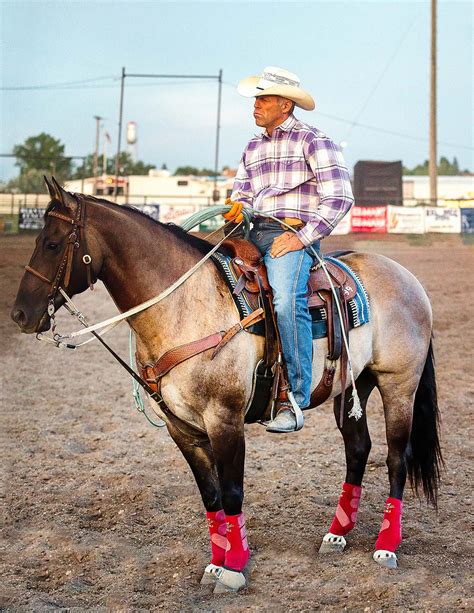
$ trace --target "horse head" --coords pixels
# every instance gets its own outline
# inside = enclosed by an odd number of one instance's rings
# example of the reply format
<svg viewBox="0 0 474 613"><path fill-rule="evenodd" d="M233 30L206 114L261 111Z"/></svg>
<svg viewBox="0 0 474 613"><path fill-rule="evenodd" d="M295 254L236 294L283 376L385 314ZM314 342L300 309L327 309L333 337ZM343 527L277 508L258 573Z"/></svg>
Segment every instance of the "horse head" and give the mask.
<svg viewBox="0 0 474 613"><path fill-rule="evenodd" d="M86 206L83 197L65 191L53 176L51 184L45 176L45 180L51 199L44 216L45 224L37 238L35 249L21 281L11 314L12 318L24 333L36 333L48 330L51 324L51 315L66 302L58 289L61 287L70 296L80 293L88 288L97 277L97 272L100 267L99 258L88 252L85 232Z"/></svg>

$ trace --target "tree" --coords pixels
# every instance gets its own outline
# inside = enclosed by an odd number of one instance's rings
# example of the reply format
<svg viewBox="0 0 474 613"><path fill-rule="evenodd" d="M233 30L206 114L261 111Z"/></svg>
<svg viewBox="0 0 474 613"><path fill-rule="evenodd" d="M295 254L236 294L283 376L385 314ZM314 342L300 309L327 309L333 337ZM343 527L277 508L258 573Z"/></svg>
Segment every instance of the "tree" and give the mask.
<svg viewBox="0 0 474 613"><path fill-rule="evenodd" d="M469 174L468 170L461 171L456 157L453 158L453 162L450 162L447 157L442 156L439 161L437 168L439 175L452 175ZM403 175L429 175L429 163L426 159L423 164L417 165L413 169L403 168Z"/></svg>
<svg viewBox="0 0 474 613"><path fill-rule="evenodd" d="M213 177L217 175L214 170L209 169L205 168L199 169L197 167L189 166L184 166L182 167L178 167L175 172L174 176L190 175L195 176L211 176Z"/></svg>
<svg viewBox="0 0 474 613"><path fill-rule="evenodd" d="M10 192L33 193L43 193L45 189L44 175L48 175L52 174L50 170L45 170L29 169L7 183L6 190Z"/></svg>
<svg viewBox="0 0 474 613"><path fill-rule="evenodd" d="M13 153L17 159L16 164L20 169L20 175L19 180L38 175L39 173L46 174L54 174L58 180L62 181L69 178L72 168L71 159L64 155L65 146L57 139L47 133L42 133L36 136L32 136L26 139L23 144L15 145L13 149Z"/></svg>
<svg viewBox="0 0 474 613"><path fill-rule="evenodd" d="M146 164L141 161L134 162L128 152L121 152L119 160L119 174L127 176L132 175L147 175L150 169L154 169L156 167L151 164ZM93 162L94 158L94 154L89 154L84 161L84 166L81 164L77 166L72 176L73 179L78 179L83 177L92 177L94 172L94 166ZM107 159L107 163L106 174L115 175L115 156ZM99 174L102 174L103 162L103 155L98 155L98 169Z"/></svg>

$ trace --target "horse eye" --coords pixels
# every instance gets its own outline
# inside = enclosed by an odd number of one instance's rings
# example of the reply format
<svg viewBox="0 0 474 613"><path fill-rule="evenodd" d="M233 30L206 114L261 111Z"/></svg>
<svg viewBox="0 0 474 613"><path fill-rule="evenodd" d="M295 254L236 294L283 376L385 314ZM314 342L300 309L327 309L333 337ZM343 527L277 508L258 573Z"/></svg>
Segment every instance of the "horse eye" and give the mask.
<svg viewBox="0 0 474 613"><path fill-rule="evenodd" d="M58 243L52 242L48 242L47 245L47 249L53 251L57 249L58 245Z"/></svg>

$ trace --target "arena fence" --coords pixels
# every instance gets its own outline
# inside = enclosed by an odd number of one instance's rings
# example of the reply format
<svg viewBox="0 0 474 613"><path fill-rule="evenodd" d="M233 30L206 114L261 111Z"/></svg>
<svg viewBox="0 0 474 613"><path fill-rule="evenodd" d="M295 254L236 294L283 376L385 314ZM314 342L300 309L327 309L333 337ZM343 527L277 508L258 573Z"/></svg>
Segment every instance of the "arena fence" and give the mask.
<svg viewBox="0 0 474 613"><path fill-rule="evenodd" d="M339 235L351 233L391 233L414 234L437 233L463 233L474 234L474 200L450 200L438 202L449 206L425 206L423 202L409 201L416 206L395 206L382 204L374 206L360 206L356 204L337 226L333 234ZM37 231L42 228L44 211L49 201L49 196L41 194L0 194L0 233L13 234L25 231ZM179 223L199 210L211 204L208 197L138 196L117 198L118 204L132 204L155 219L165 223ZM199 227L202 232L216 230L224 221L220 219L214 218Z"/></svg>

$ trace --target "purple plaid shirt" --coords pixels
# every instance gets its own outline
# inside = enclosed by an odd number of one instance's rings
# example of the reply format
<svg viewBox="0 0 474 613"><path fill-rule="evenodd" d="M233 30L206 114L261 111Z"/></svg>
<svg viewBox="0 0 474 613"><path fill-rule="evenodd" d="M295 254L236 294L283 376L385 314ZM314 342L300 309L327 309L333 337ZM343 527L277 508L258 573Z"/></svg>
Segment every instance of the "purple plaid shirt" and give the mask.
<svg viewBox="0 0 474 613"><path fill-rule="evenodd" d="M329 234L349 210L354 202L349 176L341 151L327 136L317 129L303 123L292 115L279 126L274 129L271 137L265 132L251 139L244 152L234 183L231 197L232 201L240 201L260 212L270 214L279 218L289 217L298 218L307 223L297 234L305 246Z"/></svg>

